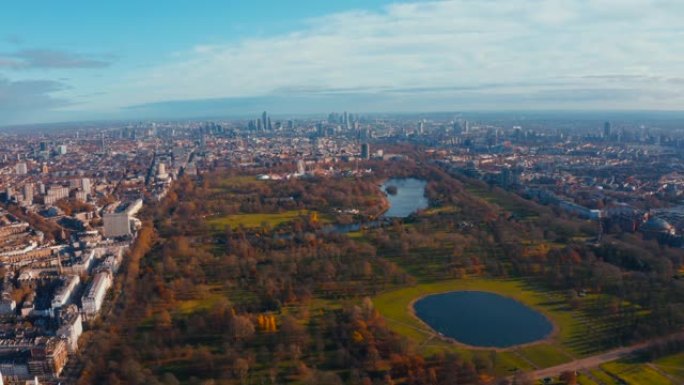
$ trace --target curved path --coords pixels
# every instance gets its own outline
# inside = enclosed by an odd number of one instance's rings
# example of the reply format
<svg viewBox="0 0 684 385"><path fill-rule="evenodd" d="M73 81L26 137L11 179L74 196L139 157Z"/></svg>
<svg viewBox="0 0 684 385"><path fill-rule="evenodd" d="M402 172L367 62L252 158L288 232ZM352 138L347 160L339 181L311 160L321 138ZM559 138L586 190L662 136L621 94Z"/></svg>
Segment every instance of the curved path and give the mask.
<svg viewBox="0 0 684 385"><path fill-rule="evenodd" d="M684 333L677 333L672 335L648 341L625 347L614 349L597 355L575 360L570 362L555 366L528 372L533 379L542 379L548 377L554 377L565 371L578 371L597 367L602 364L624 358L641 349L658 343L670 338L684 338Z"/></svg>

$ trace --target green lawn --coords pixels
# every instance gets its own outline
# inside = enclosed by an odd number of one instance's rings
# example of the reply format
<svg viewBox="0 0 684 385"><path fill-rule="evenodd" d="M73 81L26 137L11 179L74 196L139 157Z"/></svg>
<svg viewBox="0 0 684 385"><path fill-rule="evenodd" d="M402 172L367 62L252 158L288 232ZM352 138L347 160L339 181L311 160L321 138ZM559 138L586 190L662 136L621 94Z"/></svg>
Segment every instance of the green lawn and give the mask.
<svg viewBox="0 0 684 385"><path fill-rule="evenodd" d="M577 378L577 380L578 384L583 385L602 385L594 381L588 376L580 373Z"/></svg>
<svg viewBox="0 0 684 385"><path fill-rule="evenodd" d="M307 210L291 210L278 213L266 213L244 214L239 214L209 219L208 222L211 227L217 230L223 230L226 226L230 226L235 229L241 226L248 228L256 228L266 224L272 228L274 228L284 223L290 222L298 218L302 218L308 216L311 212Z"/></svg>
<svg viewBox="0 0 684 385"><path fill-rule="evenodd" d="M216 302L226 297L219 293L211 293L208 297L201 299L182 300L177 302L175 308L180 314L187 315L195 312L208 310L212 308Z"/></svg>
<svg viewBox="0 0 684 385"><path fill-rule="evenodd" d="M224 188L242 186L254 183L264 183L264 181L259 180L253 175L238 175L240 176L235 176L223 178L220 180L219 185Z"/></svg>
<svg viewBox="0 0 684 385"><path fill-rule="evenodd" d="M520 353L529 360L537 367L541 368L559 365L572 360L572 357L568 355L565 351L552 344L539 344L537 345L528 346L520 349Z"/></svg>
<svg viewBox="0 0 684 385"><path fill-rule="evenodd" d="M667 356L656 360L654 363L659 369L665 372L672 377L679 379L684 384L684 353L679 353L679 354Z"/></svg>
<svg viewBox="0 0 684 385"><path fill-rule="evenodd" d="M656 370L644 364L619 362L612 362L601 365L601 369L613 375L618 377L622 380L631 385L677 385Z"/></svg>
<svg viewBox="0 0 684 385"><path fill-rule="evenodd" d="M603 384L606 385L620 385L617 380L610 375L604 371L602 370L597 368L590 371L591 375Z"/></svg>
<svg viewBox="0 0 684 385"><path fill-rule="evenodd" d="M500 207L504 210L508 211L517 215L521 218L535 218L539 216L533 203L522 200L511 200L505 193L484 187L472 185L467 185L466 190L472 194L488 202L496 205Z"/></svg>
<svg viewBox="0 0 684 385"><path fill-rule="evenodd" d="M383 293L374 298L375 307L384 316L392 330L413 340L426 355L444 349L468 354L468 350L446 341L434 337L434 333L413 316L409 308L412 301L425 295L458 290L474 290L498 293L515 299L542 312L559 327L559 333L547 342L528 346L517 350L500 352L498 358L497 369L516 367L523 369L531 368L530 362L539 367L547 367L572 360L568 342L575 338L571 331L582 330L576 314L555 302L550 300L546 293L530 289L522 280L481 279L469 278L470 279L452 280L420 284Z"/></svg>

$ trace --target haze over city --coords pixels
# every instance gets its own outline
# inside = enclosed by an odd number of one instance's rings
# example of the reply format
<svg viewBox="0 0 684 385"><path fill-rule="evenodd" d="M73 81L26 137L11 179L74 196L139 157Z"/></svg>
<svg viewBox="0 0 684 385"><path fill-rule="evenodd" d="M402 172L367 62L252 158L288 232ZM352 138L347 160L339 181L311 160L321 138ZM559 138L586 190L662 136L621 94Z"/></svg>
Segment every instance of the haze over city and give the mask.
<svg viewBox="0 0 684 385"><path fill-rule="evenodd" d="M266 109L275 113L322 113L338 108L367 112L502 110L680 110L684 102L682 64L684 6L677 0L636 0L392 1L232 1L168 1L161 4L128 0L113 2L7 2L0 17L0 125L79 120L244 116Z"/></svg>

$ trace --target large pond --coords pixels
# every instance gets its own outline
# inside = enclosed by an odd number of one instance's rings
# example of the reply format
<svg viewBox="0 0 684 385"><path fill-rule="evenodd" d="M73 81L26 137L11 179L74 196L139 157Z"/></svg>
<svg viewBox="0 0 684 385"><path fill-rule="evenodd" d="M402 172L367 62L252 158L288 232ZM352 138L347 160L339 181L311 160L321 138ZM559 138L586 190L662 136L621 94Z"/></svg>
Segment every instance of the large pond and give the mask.
<svg viewBox="0 0 684 385"><path fill-rule="evenodd" d="M418 210L424 209L428 207L428 201L425 195L426 181L413 178L388 179L381 187L384 193L389 185L396 187L396 194L387 194L390 206L388 210L383 215L388 218L403 218L407 217Z"/></svg>
<svg viewBox="0 0 684 385"><path fill-rule="evenodd" d="M442 294L429 295L415 302L414 309L417 316L436 331L457 341L471 346L505 348L533 342L544 339L552 333L553 325L544 315L513 299L492 293L476 291L456 291Z"/></svg>

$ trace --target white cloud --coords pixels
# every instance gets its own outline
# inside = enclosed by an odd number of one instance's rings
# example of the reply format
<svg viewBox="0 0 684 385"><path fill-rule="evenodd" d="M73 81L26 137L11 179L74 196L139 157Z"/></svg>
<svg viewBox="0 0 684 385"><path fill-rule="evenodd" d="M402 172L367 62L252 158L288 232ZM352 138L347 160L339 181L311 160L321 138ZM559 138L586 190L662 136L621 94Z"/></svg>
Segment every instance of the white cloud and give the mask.
<svg viewBox="0 0 684 385"><path fill-rule="evenodd" d="M455 0L388 5L383 12L358 11L334 14L310 21L308 28L285 35L248 39L223 45L198 45L190 51L170 56L168 62L118 80L102 98L93 98L91 102L99 108L114 108L159 101L272 95L293 92L336 90L382 93L395 90L410 95L409 89L441 89L433 94L447 98L464 92L452 89L469 88L471 99L455 98L462 107L499 107L526 101L532 109L537 101L529 95L556 95L547 107L565 107L561 95L571 95L574 88L584 97L595 89L597 97L621 96L620 100L606 100L606 107L681 108L684 99L676 87L681 84L666 79L684 79L684 2L666 0ZM581 101L573 99L566 105L573 108L582 107ZM595 107L600 100L590 98L587 107ZM425 109L416 96L416 109Z"/></svg>

